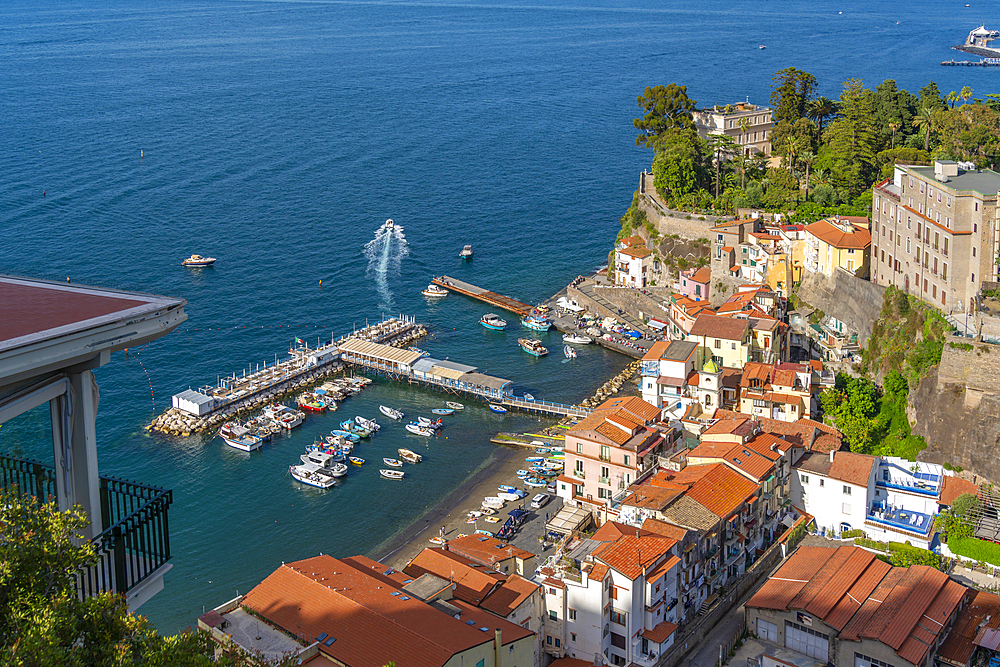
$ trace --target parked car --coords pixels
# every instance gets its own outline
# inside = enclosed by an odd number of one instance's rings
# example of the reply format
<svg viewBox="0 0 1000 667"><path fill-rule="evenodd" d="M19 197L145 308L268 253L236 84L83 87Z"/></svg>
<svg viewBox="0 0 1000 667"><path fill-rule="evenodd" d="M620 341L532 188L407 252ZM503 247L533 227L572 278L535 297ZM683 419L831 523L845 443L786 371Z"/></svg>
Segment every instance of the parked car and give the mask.
<svg viewBox="0 0 1000 667"><path fill-rule="evenodd" d="M550 497L547 493L540 493L535 495L532 499L530 503L530 507L534 509L539 509L545 505L549 501Z"/></svg>

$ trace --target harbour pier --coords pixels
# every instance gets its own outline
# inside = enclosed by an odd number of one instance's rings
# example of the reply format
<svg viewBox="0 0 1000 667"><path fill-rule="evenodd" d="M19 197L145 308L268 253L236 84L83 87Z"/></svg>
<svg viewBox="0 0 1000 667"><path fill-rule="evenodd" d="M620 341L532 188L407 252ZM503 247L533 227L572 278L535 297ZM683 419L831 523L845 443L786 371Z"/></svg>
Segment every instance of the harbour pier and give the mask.
<svg viewBox="0 0 1000 667"><path fill-rule="evenodd" d="M487 303L498 308L513 312L522 317L526 316L532 309L530 305L511 298L445 275L431 279L432 283L449 290Z"/></svg>
<svg viewBox="0 0 1000 667"><path fill-rule="evenodd" d="M340 346L347 341L365 341L394 349L389 345L404 345L425 335L427 330L411 317L400 316L389 318L344 335L314 349L304 343L291 349L287 358L249 373L234 374L220 380L216 386L204 386L196 390L187 390L172 396L172 407L155 419L147 428L176 435L187 435L217 426L232 417L266 405L288 393L301 389L330 375L345 370L346 366L341 359Z"/></svg>

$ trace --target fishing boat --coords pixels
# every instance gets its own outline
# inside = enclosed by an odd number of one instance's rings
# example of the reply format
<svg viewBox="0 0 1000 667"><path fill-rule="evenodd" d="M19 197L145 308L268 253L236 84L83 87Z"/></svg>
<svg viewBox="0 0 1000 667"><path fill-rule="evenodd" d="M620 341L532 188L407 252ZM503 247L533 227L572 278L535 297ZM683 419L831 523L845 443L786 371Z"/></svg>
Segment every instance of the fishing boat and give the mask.
<svg viewBox="0 0 1000 667"><path fill-rule="evenodd" d="M360 436L352 432L349 432L345 430L333 430L330 432L331 436L340 437L352 443L356 443L360 442Z"/></svg>
<svg viewBox="0 0 1000 667"><path fill-rule="evenodd" d="M464 260L471 260L473 256L473 250L471 245L465 245L460 253L460 257Z"/></svg>
<svg viewBox="0 0 1000 667"><path fill-rule="evenodd" d="M576 358L577 354L576 350L568 345L564 346L564 354L566 358L571 359Z"/></svg>
<svg viewBox="0 0 1000 667"><path fill-rule="evenodd" d="M341 429L354 434L361 438L366 438L370 437L371 433L370 429L363 427L350 418L340 423Z"/></svg>
<svg viewBox="0 0 1000 667"><path fill-rule="evenodd" d="M497 523L500 521L499 517L493 516L486 516L484 520L489 523Z"/></svg>
<svg viewBox="0 0 1000 667"><path fill-rule="evenodd" d="M374 433L380 430L380 425L373 419L367 419L360 416L355 416L355 423L365 428Z"/></svg>
<svg viewBox="0 0 1000 667"><path fill-rule="evenodd" d="M522 497L512 492L499 491L497 495L500 498L506 501L515 502Z"/></svg>
<svg viewBox="0 0 1000 667"><path fill-rule="evenodd" d="M549 351L540 342L535 339L522 338L518 339L518 343L523 350L534 356L539 357L547 355Z"/></svg>
<svg viewBox="0 0 1000 667"><path fill-rule="evenodd" d="M380 405L379 409L381 413L392 419L399 420L404 417L404 413L400 411L384 405Z"/></svg>
<svg viewBox="0 0 1000 667"><path fill-rule="evenodd" d="M531 475L530 471L526 470L519 470L515 473L517 477L522 479Z"/></svg>
<svg viewBox="0 0 1000 667"><path fill-rule="evenodd" d="M314 394L309 392L299 395L296 402L298 406L305 410L313 412L325 412L327 408L326 403Z"/></svg>
<svg viewBox="0 0 1000 667"><path fill-rule="evenodd" d="M310 447L304 454L300 455L300 459L303 464L315 464L321 472L337 477L345 475L348 468L342 462L344 457L338 453L329 452L316 448Z"/></svg>
<svg viewBox="0 0 1000 667"><path fill-rule="evenodd" d="M329 488L337 484L336 478L332 474L324 473L316 464L308 463L300 465L293 465L289 467L289 471L293 478L305 484L324 489Z"/></svg>
<svg viewBox="0 0 1000 667"><path fill-rule="evenodd" d="M387 458L383 458L383 462L387 465L391 467L396 467L394 468L402 467L402 463L400 460L386 457Z"/></svg>
<svg viewBox="0 0 1000 667"><path fill-rule="evenodd" d="M465 408L464 404L458 402L450 401L446 401L446 406L455 410L464 410Z"/></svg>
<svg viewBox="0 0 1000 667"><path fill-rule="evenodd" d="M495 413L502 414L506 414L507 410L504 406L497 404L489 403L489 409Z"/></svg>
<svg viewBox="0 0 1000 667"><path fill-rule="evenodd" d="M535 478L529 478L524 481L526 485L534 488L545 487L549 484L546 480Z"/></svg>
<svg viewBox="0 0 1000 667"><path fill-rule="evenodd" d="M508 485L498 485L498 491L502 492L511 493L517 490L515 487Z"/></svg>
<svg viewBox="0 0 1000 667"><path fill-rule="evenodd" d="M239 450L248 452L256 450L262 446L263 440L253 434L245 426L230 423L223 426L218 435L223 439L226 444Z"/></svg>
<svg viewBox="0 0 1000 667"><path fill-rule="evenodd" d="M448 290L445 289L431 282L421 293L425 296L430 297L443 297L448 295Z"/></svg>
<svg viewBox="0 0 1000 667"><path fill-rule="evenodd" d="M525 316L521 321L522 325L530 329L545 332L543 331L548 331L551 326L551 322L543 316L533 315Z"/></svg>
<svg viewBox="0 0 1000 667"><path fill-rule="evenodd" d="M349 456L348 460L352 465L361 466L365 465L365 460L362 458L353 456Z"/></svg>
<svg viewBox="0 0 1000 667"><path fill-rule="evenodd" d="M433 414L442 415L450 415L454 414L455 410L451 408L436 408L431 410Z"/></svg>
<svg viewBox="0 0 1000 667"><path fill-rule="evenodd" d="M399 448L398 452L402 460L411 463L418 463L422 461L422 456L416 453L411 450L403 448Z"/></svg>
<svg viewBox="0 0 1000 667"><path fill-rule="evenodd" d="M380 469L380 475L385 478L392 479L402 479L406 473L398 470L386 469Z"/></svg>
<svg viewBox="0 0 1000 667"><path fill-rule="evenodd" d="M218 259L211 257L206 257L196 254L192 254L190 257L182 261L182 265L188 267L205 267L212 266Z"/></svg>
<svg viewBox="0 0 1000 667"><path fill-rule="evenodd" d="M422 416L417 418L417 424L423 427L433 429L439 429L443 427L443 420L439 418L436 420L432 420L428 418Z"/></svg>
<svg viewBox="0 0 1000 667"><path fill-rule="evenodd" d="M408 431L415 434L427 437L433 436L435 432L433 429L426 427L422 426L415 422L410 422L412 423L407 424L405 428Z"/></svg>
<svg viewBox="0 0 1000 667"><path fill-rule="evenodd" d="M561 337L565 343L586 345L593 342L593 338L584 335L576 334L565 334Z"/></svg>
<svg viewBox="0 0 1000 667"><path fill-rule="evenodd" d="M538 456L528 456L530 457L526 457L525 461L529 463L540 463L544 461L544 457Z"/></svg>
<svg viewBox="0 0 1000 667"><path fill-rule="evenodd" d="M489 329L494 330L503 330L508 323L497 315L492 313L487 313L480 320L480 324Z"/></svg>

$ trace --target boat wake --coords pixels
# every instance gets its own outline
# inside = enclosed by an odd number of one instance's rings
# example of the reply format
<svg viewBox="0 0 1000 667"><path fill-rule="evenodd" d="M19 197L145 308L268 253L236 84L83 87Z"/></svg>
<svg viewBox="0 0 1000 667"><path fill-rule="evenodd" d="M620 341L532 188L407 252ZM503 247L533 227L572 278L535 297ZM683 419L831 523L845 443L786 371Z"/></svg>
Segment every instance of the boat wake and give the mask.
<svg viewBox="0 0 1000 667"><path fill-rule="evenodd" d="M363 252L368 260L366 277L373 278L380 298L379 305L380 312L384 315L395 311L392 292L389 287L389 278L399 274L402 259L408 255L408 246L402 227L397 224L390 228L380 227L377 231L374 239L365 244Z"/></svg>

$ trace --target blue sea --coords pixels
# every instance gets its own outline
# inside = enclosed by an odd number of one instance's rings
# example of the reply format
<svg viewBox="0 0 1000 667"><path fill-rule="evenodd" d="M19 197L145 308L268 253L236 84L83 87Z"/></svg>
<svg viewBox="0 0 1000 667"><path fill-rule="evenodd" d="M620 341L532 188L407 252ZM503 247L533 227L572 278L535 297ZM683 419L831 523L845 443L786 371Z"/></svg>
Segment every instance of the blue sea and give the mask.
<svg viewBox="0 0 1000 667"><path fill-rule="evenodd" d="M800 0L677 2L531 0L522 2L141 0L112 3L6 0L0 20L0 272L184 297L189 318L177 331L100 369L99 453L101 472L174 490L169 530L174 560L164 591L140 609L165 633L191 625L201 612L248 590L282 562L313 555L371 553L490 459L492 433L542 425L527 415L500 417L473 403L433 443L415 439L391 424L359 453L374 461L402 446L420 446L427 459L402 482L381 481L372 462L326 493L302 487L286 475L306 444L352 415L376 416L380 402L420 415L443 403L442 395L381 379L331 416L317 417L253 455L240 454L207 435L182 439L149 435L142 429L180 391L282 356L297 337L315 343L390 314L412 314L432 331L421 345L435 356L476 366L542 398L572 403L587 396L629 360L601 349L587 349L575 360L527 357L516 345L517 331L489 332L476 323L486 308L456 295L432 303L419 294L432 276L446 274L534 303L605 262L621 216L652 153L634 146L636 99L645 86L678 82L701 105L742 101L767 103L773 73L791 65L817 75L820 93L835 98L846 78L861 78L871 87L890 77L912 92L934 79L944 93L969 85L977 98L996 91L1000 69L940 67L971 28L1000 21L979 2L833 3ZM0 452L51 461L47 412L38 410L0 428ZM212 269L184 270L179 262L193 252L220 258ZM376 229L389 217L403 228L390 242L376 240ZM457 254L465 243L475 246L475 260L463 265Z"/></svg>

